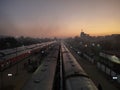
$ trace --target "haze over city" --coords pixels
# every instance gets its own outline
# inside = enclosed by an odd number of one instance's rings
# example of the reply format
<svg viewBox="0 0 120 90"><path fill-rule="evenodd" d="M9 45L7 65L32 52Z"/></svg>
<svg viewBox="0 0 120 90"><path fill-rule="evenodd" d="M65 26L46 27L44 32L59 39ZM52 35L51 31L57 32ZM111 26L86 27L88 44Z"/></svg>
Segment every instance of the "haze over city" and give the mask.
<svg viewBox="0 0 120 90"><path fill-rule="evenodd" d="M97 36L115 34L120 34L120 0L0 0L0 35L20 36L40 37L73 37L79 35L81 31L82 28L84 32L91 34L89 35Z"/></svg>

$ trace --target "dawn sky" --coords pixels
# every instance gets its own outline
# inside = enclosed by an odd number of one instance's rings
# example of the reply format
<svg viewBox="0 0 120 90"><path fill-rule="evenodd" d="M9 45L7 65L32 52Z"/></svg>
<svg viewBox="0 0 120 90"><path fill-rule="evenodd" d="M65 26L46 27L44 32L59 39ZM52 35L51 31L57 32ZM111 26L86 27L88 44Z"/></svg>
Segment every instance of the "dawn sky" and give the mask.
<svg viewBox="0 0 120 90"><path fill-rule="evenodd" d="M82 28L84 32L85 32L91 35L96 35L94 36L100 35L119 34L120 34L120 0L0 0L0 35L6 35L21 36L40 37L67 37L79 35L81 31Z"/></svg>

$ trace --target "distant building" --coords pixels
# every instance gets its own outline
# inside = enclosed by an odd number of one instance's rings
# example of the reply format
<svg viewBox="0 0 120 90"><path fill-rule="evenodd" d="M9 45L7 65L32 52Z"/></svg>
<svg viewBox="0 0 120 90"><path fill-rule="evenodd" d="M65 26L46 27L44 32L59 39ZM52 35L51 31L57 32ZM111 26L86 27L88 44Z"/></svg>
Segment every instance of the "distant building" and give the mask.
<svg viewBox="0 0 120 90"><path fill-rule="evenodd" d="M82 31L84 30L81 30L80 37L84 39L86 38L90 38L91 36L90 35L85 33L85 32Z"/></svg>

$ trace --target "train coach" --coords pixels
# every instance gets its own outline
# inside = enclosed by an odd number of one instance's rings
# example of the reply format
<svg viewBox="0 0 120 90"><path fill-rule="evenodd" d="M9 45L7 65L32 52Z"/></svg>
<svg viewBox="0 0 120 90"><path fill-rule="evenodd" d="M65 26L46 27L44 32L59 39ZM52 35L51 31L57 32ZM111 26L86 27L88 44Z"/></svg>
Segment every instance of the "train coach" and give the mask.
<svg viewBox="0 0 120 90"><path fill-rule="evenodd" d="M64 85L65 83L64 88L66 90L98 90L94 83L92 81L85 72L82 68L78 63L76 60L64 44L62 43L61 47L62 49L63 64L64 72L64 77L63 81L64 79Z"/></svg>
<svg viewBox="0 0 120 90"><path fill-rule="evenodd" d="M54 46L51 51L49 55L47 56L46 57L36 71L34 72L32 76L25 84L22 88L22 90L55 90L54 87L56 79L55 76L56 78L56 71L58 59L59 53L59 47L58 43L56 46L54 43Z"/></svg>
<svg viewBox="0 0 120 90"><path fill-rule="evenodd" d="M3 50L0 51L1 56L0 57L0 71L3 70L13 64L14 64L20 60L28 56L33 53L37 52L42 48L45 46L49 45L55 42L53 41L49 42L47 42L43 43L30 45L26 46L23 46L11 49Z"/></svg>

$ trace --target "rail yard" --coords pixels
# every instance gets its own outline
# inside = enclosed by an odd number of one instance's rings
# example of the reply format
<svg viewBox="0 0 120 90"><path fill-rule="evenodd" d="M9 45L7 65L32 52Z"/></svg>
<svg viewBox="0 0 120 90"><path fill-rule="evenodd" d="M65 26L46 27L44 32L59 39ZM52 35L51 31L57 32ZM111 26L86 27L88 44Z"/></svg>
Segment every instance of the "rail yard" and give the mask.
<svg viewBox="0 0 120 90"><path fill-rule="evenodd" d="M85 64L86 63L86 65L92 65L92 63L87 62L87 63L81 59L84 59L78 55L73 51L75 50L70 49L69 45L68 45L64 42L57 41L53 41L51 42L41 43L23 47L19 47L12 49L0 51L4 54L4 57L0 58L2 59L0 63L0 70L1 75L0 80L0 86L1 90L99 90L99 88L103 88L103 90L107 88L107 89L111 90L113 89L115 90L119 90L118 87L114 86L114 84L110 86L112 89L109 89L109 86L104 86L105 83L101 83L100 80L104 78L98 78L102 76L96 76L96 78L92 78L96 75L92 75L91 73L95 73L91 70L86 67ZM98 83L101 86L99 87L98 88ZM97 77L99 82L96 81ZM108 82L110 81L106 81L104 82ZM97 68L95 67L94 67L95 69ZM97 71L95 72L96 73L97 73Z"/></svg>

